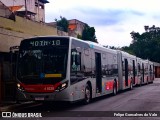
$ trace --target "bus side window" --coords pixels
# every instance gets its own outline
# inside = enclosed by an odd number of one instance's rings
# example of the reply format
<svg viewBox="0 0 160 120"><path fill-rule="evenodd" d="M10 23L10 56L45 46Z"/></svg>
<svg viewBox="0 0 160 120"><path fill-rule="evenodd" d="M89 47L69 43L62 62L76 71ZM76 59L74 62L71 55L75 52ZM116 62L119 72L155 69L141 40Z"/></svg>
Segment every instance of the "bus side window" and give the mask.
<svg viewBox="0 0 160 120"><path fill-rule="evenodd" d="M80 71L81 69L81 53L76 51L77 50L72 50L71 55L71 67L72 71Z"/></svg>

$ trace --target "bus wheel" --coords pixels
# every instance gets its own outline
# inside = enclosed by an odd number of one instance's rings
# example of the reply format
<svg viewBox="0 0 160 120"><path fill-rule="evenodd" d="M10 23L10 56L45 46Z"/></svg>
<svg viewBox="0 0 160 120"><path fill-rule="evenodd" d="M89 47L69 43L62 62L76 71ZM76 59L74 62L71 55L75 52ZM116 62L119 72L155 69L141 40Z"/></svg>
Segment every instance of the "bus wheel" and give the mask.
<svg viewBox="0 0 160 120"><path fill-rule="evenodd" d="M89 85L87 83L85 90L85 94L84 103L87 104L91 101L91 91Z"/></svg>
<svg viewBox="0 0 160 120"><path fill-rule="evenodd" d="M113 95L116 95L117 93L117 89L116 82L114 82L113 89Z"/></svg>

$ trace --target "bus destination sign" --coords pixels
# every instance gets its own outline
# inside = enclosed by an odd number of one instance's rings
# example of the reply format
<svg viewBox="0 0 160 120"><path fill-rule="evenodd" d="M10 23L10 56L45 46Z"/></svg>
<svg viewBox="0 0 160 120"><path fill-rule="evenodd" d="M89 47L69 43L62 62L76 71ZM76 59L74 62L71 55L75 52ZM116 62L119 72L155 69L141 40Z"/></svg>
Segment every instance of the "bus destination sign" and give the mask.
<svg viewBox="0 0 160 120"><path fill-rule="evenodd" d="M33 47L37 47L46 46L57 46L61 45L61 41L59 40L48 40L50 41L46 40L38 40L36 41L30 41L30 45Z"/></svg>

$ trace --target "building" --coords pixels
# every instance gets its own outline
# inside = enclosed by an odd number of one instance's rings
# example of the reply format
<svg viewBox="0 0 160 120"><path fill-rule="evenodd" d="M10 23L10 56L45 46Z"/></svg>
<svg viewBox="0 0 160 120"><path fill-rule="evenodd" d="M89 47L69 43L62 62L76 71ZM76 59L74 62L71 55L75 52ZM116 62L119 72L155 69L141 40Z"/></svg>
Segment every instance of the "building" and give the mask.
<svg viewBox="0 0 160 120"><path fill-rule="evenodd" d="M68 35L70 36L77 37L78 35L82 35L82 33L85 27L86 23L80 21L76 19L70 19L72 20L68 20L69 24L68 29ZM60 27L56 26L56 22L51 22L47 24L54 27L57 27L57 29L62 30Z"/></svg>
<svg viewBox="0 0 160 120"><path fill-rule="evenodd" d="M25 18L30 19L34 21L41 22L45 22L45 4L50 2L46 1L48 0L1 0L1 2L5 5L13 12L17 15L23 17L27 17Z"/></svg>
<svg viewBox="0 0 160 120"><path fill-rule="evenodd" d="M154 70L155 74L155 78L160 78L160 63L158 63L154 62L154 64L155 70L154 68L155 72Z"/></svg>
<svg viewBox="0 0 160 120"><path fill-rule="evenodd" d="M70 36L77 37L78 35L82 35L82 33L85 27L86 23L80 21L76 19L71 19L73 20L69 20L69 28L68 26L69 30L69 34Z"/></svg>

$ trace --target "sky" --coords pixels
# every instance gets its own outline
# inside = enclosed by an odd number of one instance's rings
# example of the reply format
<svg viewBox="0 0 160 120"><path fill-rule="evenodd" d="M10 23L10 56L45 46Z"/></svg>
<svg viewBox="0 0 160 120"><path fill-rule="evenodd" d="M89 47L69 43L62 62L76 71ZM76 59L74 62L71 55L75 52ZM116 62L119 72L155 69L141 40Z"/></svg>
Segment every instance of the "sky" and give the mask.
<svg viewBox="0 0 160 120"><path fill-rule="evenodd" d="M60 19L60 16L64 17L68 20L73 19L77 19L83 22L88 24L90 27L94 27L96 31L96 36L99 43L99 44L104 45L119 47L128 46L131 44L132 40L130 33L133 31L141 33L145 32L144 30L144 26L147 25L151 27L151 26L155 25L156 27L160 27L160 11L159 0L48 0L50 3L45 4L45 14L46 14L45 18L46 22L55 22L55 18Z"/></svg>

